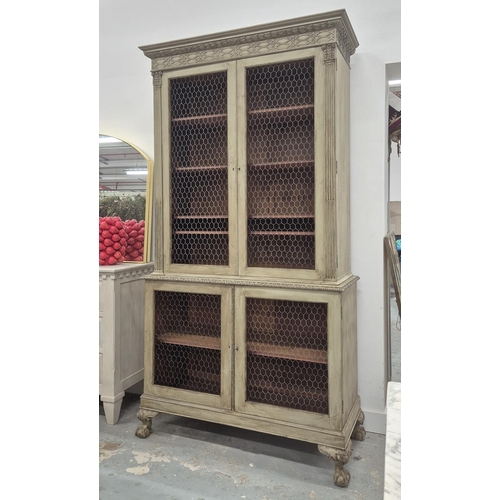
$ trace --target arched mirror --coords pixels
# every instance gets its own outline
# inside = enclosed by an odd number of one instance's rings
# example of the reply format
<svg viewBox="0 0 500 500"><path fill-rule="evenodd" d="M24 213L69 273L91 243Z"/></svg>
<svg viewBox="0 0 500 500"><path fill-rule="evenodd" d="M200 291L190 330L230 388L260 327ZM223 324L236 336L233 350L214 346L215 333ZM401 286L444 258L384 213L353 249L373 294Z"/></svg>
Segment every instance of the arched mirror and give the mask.
<svg viewBox="0 0 500 500"><path fill-rule="evenodd" d="M151 262L151 223L152 205L151 188L153 169L153 161L135 146L118 138L99 134L99 215L100 219L99 260L99 265L111 265L124 262Z"/></svg>

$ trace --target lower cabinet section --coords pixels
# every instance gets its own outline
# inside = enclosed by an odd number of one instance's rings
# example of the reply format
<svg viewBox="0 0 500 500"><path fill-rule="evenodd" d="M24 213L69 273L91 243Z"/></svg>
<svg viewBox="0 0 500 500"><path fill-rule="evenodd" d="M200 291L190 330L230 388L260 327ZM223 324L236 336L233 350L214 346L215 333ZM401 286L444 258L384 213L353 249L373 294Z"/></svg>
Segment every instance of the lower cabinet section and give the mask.
<svg viewBox="0 0 500 500"><path fill-rule="evenodd" d="M334 482L339 486L348 486L349 474L344 467L351 454L351 439L364 439L363 416L357 391L356 296L356 276L344 281L342 285L312 283L252 281L211 278L187 280L156 278L152 275L145 279L145 367L144 390L138 417L141 422L136 432L137 436L145 438L152 432L152 418L159 412L181 415L311 442L319 445L319 450L335 462Z"/></svg>

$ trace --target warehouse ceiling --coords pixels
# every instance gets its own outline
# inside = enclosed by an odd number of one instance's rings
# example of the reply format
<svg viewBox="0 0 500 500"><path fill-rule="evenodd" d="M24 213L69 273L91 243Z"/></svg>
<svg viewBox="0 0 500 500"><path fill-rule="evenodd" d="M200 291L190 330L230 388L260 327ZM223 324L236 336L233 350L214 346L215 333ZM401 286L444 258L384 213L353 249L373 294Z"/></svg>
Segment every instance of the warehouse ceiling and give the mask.
<svg viewBox="0 0 500 500"><path fill-rule="evenodd" d="M147 170L147 159L142 153L129 144L111 136L99 135L99 191L146 192Z"/></svg>

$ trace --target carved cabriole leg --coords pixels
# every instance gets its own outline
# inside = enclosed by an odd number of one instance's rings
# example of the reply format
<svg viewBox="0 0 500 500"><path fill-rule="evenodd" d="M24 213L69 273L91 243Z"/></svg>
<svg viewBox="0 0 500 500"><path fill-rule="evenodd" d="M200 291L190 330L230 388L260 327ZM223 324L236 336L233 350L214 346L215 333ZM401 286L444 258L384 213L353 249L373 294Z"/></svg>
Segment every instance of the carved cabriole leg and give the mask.
<svg viewBox="0 0 500 500"><path fill-rule="evenodd" d="M364 421L365 417L363 412L364 411L360 410L358 416L357 421L353 430L351 437L351 439L360 441L364 441L366 435L366 431L362 425Z"/></svg>
<svg viewBox="0 0 500 500"><path fill-rule="evenodd" d="M142 425L139 425L135 433L137 437L143 438L147 438L152 432L152 418L158 415L158 412L153 411L149 410L139 409L137 414L137 418L142 422Z"/></svg>
<svg viewBox="0 0 500 500"><path fill-rule="evenodd" d="M338 449L322 445L318 445L319 451L330 459L334 461L335 465L334 480L335 485L342 487L347 487L350 480L350 473L343 466L349 461L352 451L351 441L349 439L347 447L345 450Z"/></svg>

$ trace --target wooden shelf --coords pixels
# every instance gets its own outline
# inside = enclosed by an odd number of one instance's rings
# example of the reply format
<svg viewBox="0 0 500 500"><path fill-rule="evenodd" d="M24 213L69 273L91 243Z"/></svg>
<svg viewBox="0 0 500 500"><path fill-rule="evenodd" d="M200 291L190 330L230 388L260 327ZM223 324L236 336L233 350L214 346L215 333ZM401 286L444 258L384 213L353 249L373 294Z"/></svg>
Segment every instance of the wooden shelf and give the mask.
<svg viewBox="0 0 500 500"><path fill-rule="evenodd" d="M297 115L300 116L312 114L314 110L314 104L304 104L306 105L289 106L285 107L269 108L265 108L253 110L249 110L248 113L249 117L253 117L263 115L270 116L281 116L286 117L287 114Z"/></svg>
<svg viewBox="0 0 500 500"><path fill-rule="evenodd" d="M318 350L309 348L303 348L292 346L271 345L266 343L256 342L247 342L247 352L257 355L302 361L327 364L327 351Z"/></svg>
<svg viewBox="0 0 500 500"><path fill-rule="evenodd" d="M227 114L215 114L211 115L201 115L185 117L172 118L171 122L174 124L194 124L225 123L227 119Z"/></svg>
<svg viewBox="0 0 500 500"><path fill-rule="evenodd" d="M259 214L257 215L250 215L249 214L248 219L289 219L310 218L315 218L314 214Z"/></svg>
<svg viewBox="0 0 500 500"><path fill-rule="evenodd" d="M292 161L282 162L260 163L248 164L248 168L297 168L310 167L314 167L314 160L305 160L301 161Z"/></svg>
<svg viewBox="0 0 500 500"><path fill-rule="evenodd" d="M261 235L282 236L314 236L316 232L309 232L289 231L251 231L247 234L254 235Z"/></svg>
<svg viewBox="0 0 500 500"><path fill-rule="evenodd" d="M194 219L228 219L228 215L184 215L180 216L174 216L173 219L189 219L187 220Z"/></svg>
<svg viewBox="0 0 500 500"><path fill-rule="evenodd" d="M195 234L218 235L225 235L229 234L228 231L173 231L173 234L184 234L188 235Z"/></svg>
<svg viewBox="0 0 500 500"><path fill-rule="evenodd" d="M221 350L221 341L220 337L212 337L189 334L165 333L157 336L157 341L162 343L194 347L217 350Z"/></svg>
<svg viewBox="0 0 500 500"><path fill-rule="evenodd" d="M209 166L202 166L180 167L175 167L174 166L173 171L178 172L184 172L201 171L222 170L227 170L227 165L211 165Z"/></svg>

